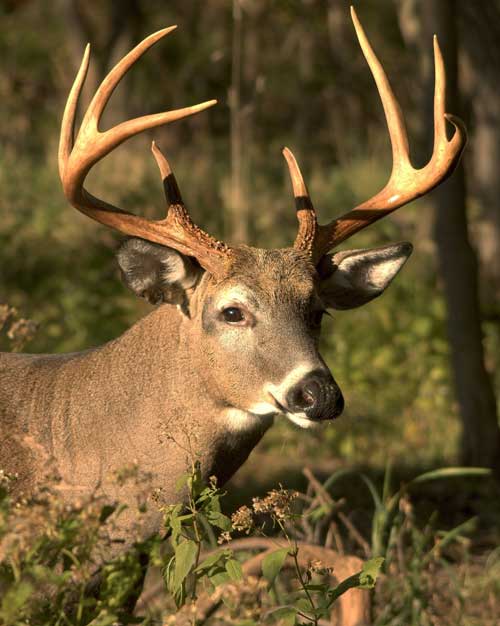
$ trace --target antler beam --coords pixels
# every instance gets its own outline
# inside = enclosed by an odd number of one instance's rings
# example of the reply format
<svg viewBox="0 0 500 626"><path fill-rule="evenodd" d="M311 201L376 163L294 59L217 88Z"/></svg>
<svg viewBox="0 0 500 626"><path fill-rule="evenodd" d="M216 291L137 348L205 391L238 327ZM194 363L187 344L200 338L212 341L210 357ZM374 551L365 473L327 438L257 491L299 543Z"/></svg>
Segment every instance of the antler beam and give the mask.
<svg viewBox="0 0 500 626"><path fill-rule="evenodd" d="M445 94L446 82L444 65L437 38L434 37L435 84L434 103L434 146L431 158L424 168L416 169L410 163L407 133L402 113L383 68L375 54L357 17L355 10L351 6L351 14L358 40L376 83L383 106L392 147L393 165L389 180L383 189L373 197L326 225L317 225L312 203L294 157L288 149L283 150L289 169L298 211L299 229L294 248L308 251L316 264L330 250L362 229L402 206L427 193L446 179L453 171L458 163L467 138L465 125L458 117L445 113ZM446 136L446 120L455 127L455 132L450 141Z"/></svg>
<svg viewBox="0 0 500 626"><path fill-rule="evenodd" d="M192 221L178 194L178 201L171 202L165 220L150 221L116 207L90 194L83 186L88 172L97 162L127 139L145 130L160 126L200 112L216 104L216 99L189 107L141 117L124 122L106 131L99 131L99 123L104 109L114 90L124 75L149 48L177 27L173 26L149 35L131 51L110 71L97 90L86 112L75 140L74 135L75 118L80 94L89 68L90 46L86 48L82 62L69 95L63 116L59 148L59 172L65 195L72 205L86 215L127 235L140 237L149 241L169 246L185 254L195 257L203 267L212 273L217 273L230 251L226 245L216 240L196 226ZM158 148L153 147L154 154L161 169L166 163ZM164 183L169 176L173 177L167 163L168 173L164 177Z"/></svg>

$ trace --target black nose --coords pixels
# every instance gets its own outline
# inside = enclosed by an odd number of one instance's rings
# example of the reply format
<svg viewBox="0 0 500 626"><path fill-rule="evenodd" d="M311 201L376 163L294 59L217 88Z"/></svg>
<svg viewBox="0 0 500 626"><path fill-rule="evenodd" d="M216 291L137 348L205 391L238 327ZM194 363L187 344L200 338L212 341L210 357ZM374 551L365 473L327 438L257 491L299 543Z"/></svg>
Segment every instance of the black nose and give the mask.
<svg viewBox="0 0 500 626"><path fill-rule="evenodd" d="M319 371L310 374L290 389L287 395L286 400L288 409L292 412L304 412L308 418L317 420L337 418L342 412L344 407L344 400L341 391L333 378L329 372Z"/></svg>

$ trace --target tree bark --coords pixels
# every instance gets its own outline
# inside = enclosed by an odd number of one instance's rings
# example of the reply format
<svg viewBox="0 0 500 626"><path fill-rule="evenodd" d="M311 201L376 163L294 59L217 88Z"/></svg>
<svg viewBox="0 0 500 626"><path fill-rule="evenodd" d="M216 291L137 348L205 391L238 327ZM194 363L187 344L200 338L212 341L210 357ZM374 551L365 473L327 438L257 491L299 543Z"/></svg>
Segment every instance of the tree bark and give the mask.
<svg viewBox="0 0 500 626"><path fill-rule="evenodd" d="M464 167L461 163L451 178L432 193L432 200L436 210L435 221L435 238L448 313L447 324L456 397L458 401L462 423L461 450L461 463L468 465L491 467L500 477L500 431L497 417L496 402L491 379L485 367L478 290L478 268L476 256L469 241L466 206L466 184ZM432 34L437 33L443 54L447 73L447 110L460 115L458 80L458 53L455 0L425 0L415 3L410 0L398 4L416 7L420 28L419 44L431 49ZM433 92L433 64L422 58L421 68L426 104L426 132L433 128L431 96ZM403 18L400 22L404 36L405 24ZM407 33L411 39L413 30Z"/></svg>
<svg viewBox="0 0 500 626"><path fill-rule="evenodd" d="M231 165L229 228L229 239L234 243L248 243L248 207L245 201L243 165L243 119L241 102L242 80L243 14L240 0L233 0L232 64L231 75L231 85L229 93L230 121Z"/></svg>
<svg viewBox="0 0 500 626"><path fill-rule="evenodd" d="M500 3L496 2L483 3L479 5L463 0L457 0L460 27L459 31L463 46L467 83L465 87L471 103L474 131L474 135L471 147L472 177L472 191L481 208L476 240L481 268L481 301L487 316L498 318L500 311L500 176L498 176L498 165L500 161L500 99L498 95L498 64L500 57Z"/></svg>

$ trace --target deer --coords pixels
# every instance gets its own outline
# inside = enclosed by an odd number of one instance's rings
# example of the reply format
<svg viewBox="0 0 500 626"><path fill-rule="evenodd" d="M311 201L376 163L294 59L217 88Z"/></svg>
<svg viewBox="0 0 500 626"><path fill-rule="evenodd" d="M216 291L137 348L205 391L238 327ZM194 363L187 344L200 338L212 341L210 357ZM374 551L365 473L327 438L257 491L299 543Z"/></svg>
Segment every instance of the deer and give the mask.
<svg viewBox="0 0 500 626"><path fill-rule="evenodd" d="M435 37L434 148L428 163L420 169L412 167L404 118L386 75L353 9L352 18L357 37L381 98L392 148L393 166L388 182L379 193L326 224L320 224L297 161L288 147L283 149L295 200L298 228L293 246L266 250L245 245L230 245L211 236L194 223L184 203L170 164L154 141L151 148L162 179L167 204L165 218L151 221L110 204L87 191L83 183L92 167L131 136L199 113L215 104L216 100L125 121L106 131L98 128L103 110L122 77L148 49L174 30L171 26L148 36L117 63L98 87L75 134L75 118L90 59L87 46L63 113L58 156L60 178L67 201L82 214L127 236L116 254L124 283L133 293L157 306L119 337L103 345L74 354L0 354L0 468L18 475L13 493L30 493L43 474L44 454L52 459L65 484L64 497L71 500L98 487L108 498L124 503L134 501L136 485L118 484L112 473L133 462L151 477L151 486L165 503L177 502L176 478L185 471L187 450L197 453L204 478L215 476L221 486L234 475L275 420L285 418L305 429L332 422L343 412L344 398L318 347L322 318L328 309L346 310L366 304L383 293L411 255L412 245L406 241L376 248L333 251L337 246L371 224L435 188L454 172L468 137L462 120L445 112L445 70L438 42ZM159 531L162 515L154 505L141 517L141 531L146 537ZM124 522L125 538L135 519L132 513ZM447 121L455 130L448 140ZM37 446L24 444L27 438Z"/></svg>

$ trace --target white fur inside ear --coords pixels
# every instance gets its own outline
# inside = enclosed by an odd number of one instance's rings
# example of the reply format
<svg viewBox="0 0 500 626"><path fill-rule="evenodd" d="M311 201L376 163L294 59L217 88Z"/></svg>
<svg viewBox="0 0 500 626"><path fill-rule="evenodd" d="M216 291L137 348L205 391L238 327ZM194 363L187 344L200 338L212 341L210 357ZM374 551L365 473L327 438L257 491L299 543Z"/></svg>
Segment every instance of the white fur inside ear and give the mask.
<svg viewBox="0 0 500 626"><path fill-rule="evenodd" d="M202 271L190 258L181 254L174 249L137 238L131 238L123 243L117 253L117 259L126 285L138 295L145 298L152 304L167 302L178 304L184 301L184 290L194 287Z"/></svg>
<svg viewBox="0 0 500 626"><path fill-rule="evenodd" d="M340 263L335 278L346 286L360 284L366 289L371 289L377 291L383 290L390 282L401 268L406 261L408 257L397 256L381 253L383 254L367 257L360 255L355 255L348 257Z"/></svg>
<svg viewBox="0 0 500 626"><path fill-rule="evenodd" d="M321 282L321 295L326 305L333 308L346 309L357 307L375 298L385 290L402 267L412 252L411 244L405 242L374 249L341 251L328 259L333 272Z"/></svg>
<svg viewBox="0 0 500 626"><path fill-rule="evenodd" d="M158 259L162 266L161 273L161 279L166 283L181 283L187 278L187 273L184 261L178 253L166 250L167 254L159 255Z"/></svg>

